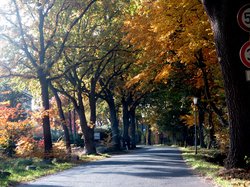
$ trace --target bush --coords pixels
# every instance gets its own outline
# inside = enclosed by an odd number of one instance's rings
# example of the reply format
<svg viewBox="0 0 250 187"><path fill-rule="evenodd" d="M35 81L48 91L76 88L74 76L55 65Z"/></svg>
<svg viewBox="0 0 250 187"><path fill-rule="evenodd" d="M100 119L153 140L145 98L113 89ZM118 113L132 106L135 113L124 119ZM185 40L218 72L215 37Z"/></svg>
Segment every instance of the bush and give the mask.
<svg viewBox="0 0 250 187"><path fill-rule="evenodd" d="M26 137L22 137L17 144L16 151L17 156L25 158L29 157L44 158L44 141L42 140L37 140L37 141L32 138ZM63 140L61 140L53 144L53 151L51 154L53 155L47 155L50 157L57 158L63 160L68 159L69 157L69 155L67 153L65 144Z"/></svg>

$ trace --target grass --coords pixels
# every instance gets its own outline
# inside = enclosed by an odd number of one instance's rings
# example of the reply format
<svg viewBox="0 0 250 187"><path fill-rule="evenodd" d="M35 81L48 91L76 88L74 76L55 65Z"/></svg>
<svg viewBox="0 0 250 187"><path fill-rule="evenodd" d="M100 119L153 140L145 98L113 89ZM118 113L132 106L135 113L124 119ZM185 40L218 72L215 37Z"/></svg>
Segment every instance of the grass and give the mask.
<svg viewBox="0 0 250 187"><path fill-rule="evenodd" d="M241 177L233 177L230 175L224 175L224 167L221 166L215 163L208 162L203 158L212 158L213 156L214 155L219 153L219 151L214 149L209 150L207 149L198 149L198 152L196 156L194 153L195 152L193 148L181 148L183 157L186 161L188 165L194 169L194 171L202 176L210 179L214 181L214 183L221 187L249 187L250 185L250 181L246 179L238 179Z"/></svg>
<svg viewBox="0 0 250 187"><path fill-rule="evenodd" d="M10 172L11 174L10 176L6 177L0 176L0 186L3 187L12 186L17 184L21 182L33 180L39 177L51 174L67 169L71 168L80 164L86 163L87 162L99 160L108 157L108 155L83 155L85 156L81 156L79 161L70 162L66 162L52 161L52 163L47 163L40 159L34 158L30 159L18 158L1 158L0 156L0 170L6 172ZM37 169L33 170L26 170L27 166L31 166L31 165L35 167Z"/></svg>

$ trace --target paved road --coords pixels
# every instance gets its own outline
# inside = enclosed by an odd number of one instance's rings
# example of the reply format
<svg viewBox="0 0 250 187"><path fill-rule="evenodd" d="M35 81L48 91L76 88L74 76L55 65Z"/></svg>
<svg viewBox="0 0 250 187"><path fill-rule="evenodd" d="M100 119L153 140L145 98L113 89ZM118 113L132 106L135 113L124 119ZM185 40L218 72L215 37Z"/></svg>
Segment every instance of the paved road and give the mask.
<svg viewBox="0 0 250 187"><path fill-rule="evenodd" d="M187 167L180 154L178 149L170 147L146 147L133 151L128 154L112 156L113 157L100 161L94 162L76 167L72 169L58 173L58 174L40 178L39 180L18 186L19 187L212 187L213 185L208 181L193 174L191 169Z"/></svg>

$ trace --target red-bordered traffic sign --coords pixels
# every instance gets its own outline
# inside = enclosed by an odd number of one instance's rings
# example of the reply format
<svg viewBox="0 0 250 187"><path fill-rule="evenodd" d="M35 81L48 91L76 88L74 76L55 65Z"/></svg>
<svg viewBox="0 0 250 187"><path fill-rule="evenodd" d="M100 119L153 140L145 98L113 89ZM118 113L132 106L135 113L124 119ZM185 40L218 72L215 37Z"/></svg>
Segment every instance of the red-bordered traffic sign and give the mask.
<svg viewBox="0 0 250 187"><path fill-rule="evenodd" d="M246 67L250 68L250 41L247 42L241 47L240 52L240 58L242 62Z"/></svg>
<svg viewBox="0 0 250 187"><path fill-rule="evenodd" d="M241 28L247 32L250 32L250 3L248 4L247 4L241 7L238 13L237 18L238 23Z"/></svg>

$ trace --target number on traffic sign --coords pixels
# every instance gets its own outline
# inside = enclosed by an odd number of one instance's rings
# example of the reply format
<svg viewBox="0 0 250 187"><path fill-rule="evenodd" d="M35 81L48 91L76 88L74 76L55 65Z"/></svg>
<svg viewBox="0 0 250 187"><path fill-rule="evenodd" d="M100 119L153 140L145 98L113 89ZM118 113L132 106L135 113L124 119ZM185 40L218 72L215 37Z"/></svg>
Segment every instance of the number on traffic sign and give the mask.
<svg viewBox="0 0 250 187"><path fill-rule="evenodd" d="M244 15L245 20L244 18L244 20L246 24L250 24L250 10L249 12L245 12Z"/></svg>
<svg viewBox="0 0 250 187"><path fill-rule="evenodd" d="M240 27L247 32L250 32L250 4L247 4L242 7L240 9L237 16L237 20Z"/></svg>

